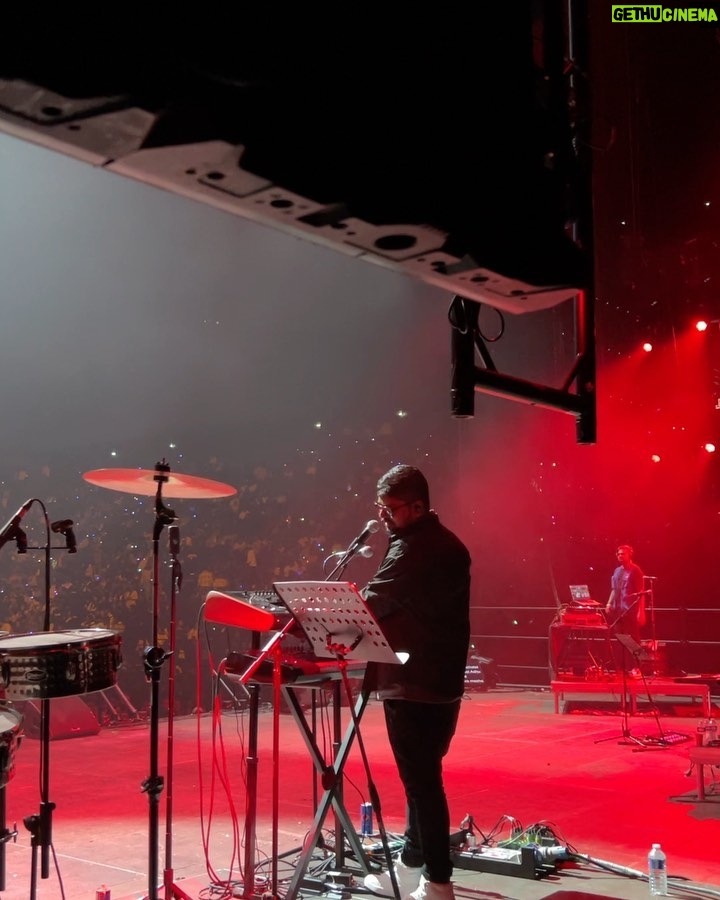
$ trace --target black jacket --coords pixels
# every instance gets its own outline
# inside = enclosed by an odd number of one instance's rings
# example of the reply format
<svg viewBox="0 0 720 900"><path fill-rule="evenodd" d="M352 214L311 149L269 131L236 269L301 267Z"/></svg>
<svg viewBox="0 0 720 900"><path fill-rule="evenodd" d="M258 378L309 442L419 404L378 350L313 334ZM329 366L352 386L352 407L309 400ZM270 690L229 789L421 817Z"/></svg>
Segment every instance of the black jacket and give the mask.
<svg viewBox="0 0 720 900"><path fill-rule="evenodd" d="M369 663L364 684L366 691L377 691L381 699L396 698L429 702L448 702L462 697L470 633L469 612L470 554L459 538L441 524L436 514L432 511L408 527L391 535L386 555L376 574L363 591L368 606L377 619L393 650L409 652L409 661L403 665Z"/></svg>

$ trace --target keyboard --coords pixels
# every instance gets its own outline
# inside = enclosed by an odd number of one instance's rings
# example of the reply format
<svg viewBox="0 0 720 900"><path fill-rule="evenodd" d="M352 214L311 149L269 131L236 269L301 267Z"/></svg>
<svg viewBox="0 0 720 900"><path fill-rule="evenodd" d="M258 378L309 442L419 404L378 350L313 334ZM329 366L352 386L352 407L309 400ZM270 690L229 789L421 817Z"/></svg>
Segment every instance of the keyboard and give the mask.
<svg viewBox="0 0 720 900"><path fill-rule="evenodd" d="M334 659L321 659L309 654L283 652L280 661L281 683L286 684L299 684L322 683L327 681L338 680L342 677L338 661ZM225 670L228 675L241 676L256 659L260 651L233 651L226 657ZM274 662L271 656L262 662L253 675L251 681L272 684L274 672ZM363 676L367 664L361 660L347 661L346 671L349 677L358 678Z"/></svg>

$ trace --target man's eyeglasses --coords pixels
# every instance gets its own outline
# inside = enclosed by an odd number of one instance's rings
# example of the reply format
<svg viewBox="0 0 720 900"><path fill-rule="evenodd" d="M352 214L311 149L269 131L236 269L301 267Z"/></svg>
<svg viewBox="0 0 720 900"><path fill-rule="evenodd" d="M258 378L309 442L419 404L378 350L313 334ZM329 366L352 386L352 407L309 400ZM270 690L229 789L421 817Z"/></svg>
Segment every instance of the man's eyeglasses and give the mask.
<svg viewBox="0 0 720 900"><path fill-rule="evenodd" d="M394 517L395 513L404 507L408 506L413 501L407 501L393 507L387 506L383 504L379 503L374 503L379 515L380 514L384 514L390 517Z"/></svg>

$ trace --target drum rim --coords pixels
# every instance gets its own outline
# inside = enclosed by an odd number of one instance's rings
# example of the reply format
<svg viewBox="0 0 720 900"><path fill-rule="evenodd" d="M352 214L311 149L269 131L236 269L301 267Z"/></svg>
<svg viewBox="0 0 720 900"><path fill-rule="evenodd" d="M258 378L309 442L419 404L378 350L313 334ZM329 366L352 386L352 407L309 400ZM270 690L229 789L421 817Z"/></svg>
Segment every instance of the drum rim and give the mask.
<svg viewBox="0 0 720 900"><path fill-rule="evenodd" d="M28 639L57 638L54 640L40 640L36 646L45 650L50 650L54 647L58 648L92 643L105 639L120 640L120 633L109 629L90 628L86 629L71 629L60 631L36 632L27 632L0 636L0 654L4 648L30 650L34 649ZM76 639L68 639L67 635L76 635ZM15 647L12 646L15 640ZM22 639L21 643L17 642Z"/></svg>

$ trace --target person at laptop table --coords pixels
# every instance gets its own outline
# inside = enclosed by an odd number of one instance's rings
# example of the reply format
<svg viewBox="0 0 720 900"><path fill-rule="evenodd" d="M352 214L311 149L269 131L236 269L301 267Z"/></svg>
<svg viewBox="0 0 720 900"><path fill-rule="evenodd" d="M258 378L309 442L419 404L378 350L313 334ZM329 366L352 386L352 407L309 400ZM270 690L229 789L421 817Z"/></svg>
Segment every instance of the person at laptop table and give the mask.
<svg viewBox="0 0 720 900"><path fill-rule="evenodd" d="M606 618L613 633L629 635L639 645L641 629L646 620L645 603L644 578L642 570L633 560L633 549L630 545L624 544L618 547L616 553L618 565L611 577L611 590L606 607ZM639 670L633 667L632 657L626 649L622 646L620 657L624 669L634 676L640 676Z"/></svg>
<svg viewBox="0 0 720 900"><path fill-rule="evenodd" d="M368 663L363 689L383 700L388 737L407 800L404 846L394 868L401 897L416 900L453 900L449 810L442 777L442 760L447 753L456 728L463 691L470 632L470 554L460 539L444 526L430 506L428 483L419 468L398 464L378 481L376 506L390 538L384 559L363 592L367 604L379 623L392 649L410 654L405 665ZM366 876L365 886L374 892L393 895L389 873Z"/></svg>

